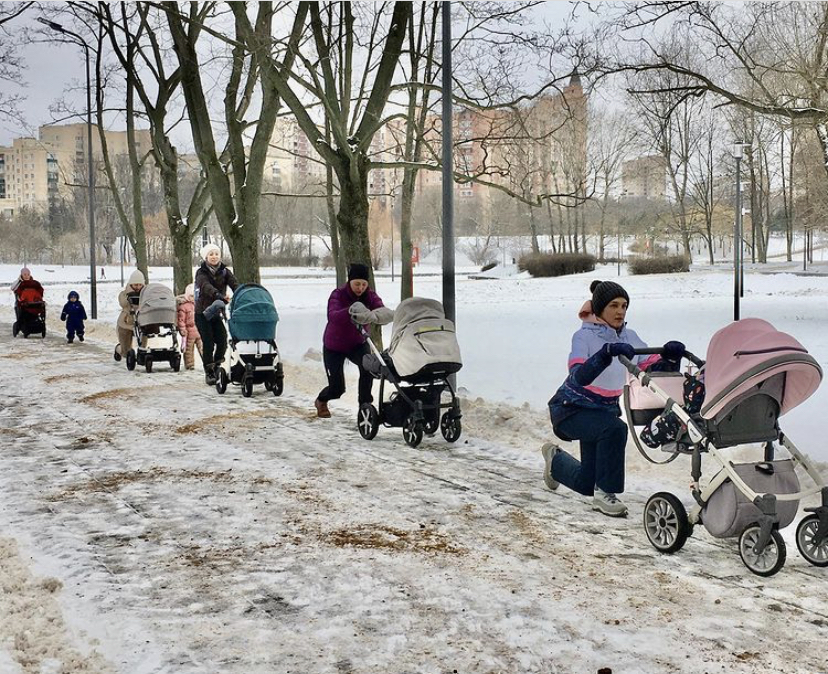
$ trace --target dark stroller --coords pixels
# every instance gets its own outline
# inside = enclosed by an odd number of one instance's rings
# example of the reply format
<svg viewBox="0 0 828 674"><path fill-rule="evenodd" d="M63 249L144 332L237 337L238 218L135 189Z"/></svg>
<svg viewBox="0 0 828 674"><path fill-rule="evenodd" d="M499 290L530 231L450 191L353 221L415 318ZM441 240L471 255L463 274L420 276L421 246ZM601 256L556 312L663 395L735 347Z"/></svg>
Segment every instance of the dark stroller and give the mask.
<svg viewBox="0 0 828 674"><path fill-rule="evenodd" d="M684 452L691 456L691 493L696 503L688 513L680 499L667 491L652 495L644 508L644 528L650 543L662 553L674 553L682 548L699 522L716 538L737 538L740 557L749 570L760 576L771 576L780 570L786 561L786 546L780 530L794 522L801 499L819 494L822 505L810 508L796 529L796 544L803 557L813 566L828 567L828 486L810 461L780 429L777 419L816 392L823 374L819 364L795 338L776 330L765 320L749 318L734 323L718 331L709 344L706 363L689 353L686 358L705 371L706 396L698 414L689 414L681 404L684 376L680 373L650 374L642 371L628 359L619 358L631 375L625 390L626 417L632 426L646 425L665 410L672 411L681 423L681 431L673 457ZM736 464L726 454L727 448L756 444L763 446L762 460ZM719 469L706 485L701 485L702 459L706 453ZM806 475L813 486L802 490L796 468ZM665 463L650 459L634 432L633 438L641 453L653 463ZM659 353L660 349L642 349L636 353ZM788 457L776 455L783 448Z"/></svg>
<svg viewBox="0 0 828 674"><path fill-rule="evenodd" d="M412 447L418 446L424 434L433 435L439 428L446 442L456 442L462 433L460 405L448 377L462 369L462 363L453 323L446 319L442 304L434 299L410 298L400 303L395 312L391 342L388 350L381 354L370 339L367 340L373 353L364 356L363 365L372 375L380 380L379 407L366 403L360 406L358 414L358 429L363 438L371 440L376 436L380 425L402 428L405 442ZM384 398L386 380L395 388L386 402ZM449 399L443 403L443 395L447 391Z"/></svg>
<svg viewBox="0 0 828 674"><path fill-rule="evenodd" d="M44 339L46 335L46 304L43 299L44 293L42 286L37 281L24 282L15 292L16 299L15 308L16 320L13 325L13 336L20 334L27 338L30 334L40 334Z"/></svg>
<svg viewBox="0 0 828 674"><path fill-rule="evenodd" d="M137 349L130 349L125 357L128 370L134 370L137 365L144 366L147 373L151 373L155 362L160 361L168 362L175 373L181 369L181 354L178 348L177 313L175 298L171 290L162 284L150 283L140 291L134 323L134 333L137 343Z"/></svg>
<svg viewBox="0 0 828 674"><path fill-rule="evenodd" d="M229 347L225 360L218 368L216 387L219 394L225 393L229 383L241 385L242 394L246 397L252 396L254 384L262 384L277 397L284 391L284 376L283 367L275 340L278 316L271 293L260 285L251 283L239 286L233 295L229 308L228 330L230 335Z"/></svg>

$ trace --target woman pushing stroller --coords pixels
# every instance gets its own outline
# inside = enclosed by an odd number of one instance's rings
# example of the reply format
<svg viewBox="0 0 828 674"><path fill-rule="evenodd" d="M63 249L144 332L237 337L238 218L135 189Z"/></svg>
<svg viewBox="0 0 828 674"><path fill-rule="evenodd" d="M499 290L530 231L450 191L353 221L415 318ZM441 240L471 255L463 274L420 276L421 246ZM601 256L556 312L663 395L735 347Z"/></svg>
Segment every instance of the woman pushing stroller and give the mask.
<svg viewBox="0 0 828 674"><path fill-rule="evenodd" d="M542 449L545 462L544 481L551 490L562 484L581 494L593 497L593 508L606 515L618 517L626 515L627 507L616 495L624 491L624 469L627 426L620 418L621 412L618 401L624 386L626 370L616 357L623 356L637 363L639 367L654 370L677 370L686 350L682 342L670 341L664 345L661 356L636 356L635 350L648 347L633 330L627 328L625 320L630 299L626 290L617 283L594 281L590 287L592 298L586 302L579 313L583 325L572 337L572 349L568 360L569 375L549 402L550 415L555 434L565 441L580 440L581 461L551 443L546 443Z"/></svg>
<svg viewBox="0 0 828 674"><path fill-rule="evenodd" d="M214 244L207 244L200 251L202 263L195 275L195 324L202 341L202 355L206 384L213 387L216 383L216 368L224 359L227 347L227 334L222 316L223 309L230 299L227 293L228 288L234 291L239 285L232 272L221 260L221 250Z"/></svg>
<svg viewBox="0 0 828 674"><path fill-rule="evenodd" d="M385 307L380 297L369 286L369 268L362 264L350 264L347 283L333 291L329 298L327 310L328 321L323 337L323 359L329 383L319 394L315 402L318 417L328 419L331 415L327 404L329 400L341 398L345 391L344 364L346 359L356 364L359 370L358 399L360 405L372 402L373 377L363 366L363 357L370 352L365 336L355 324L365 325L371 323L383 325L393 321L393 311Z"/></svg>

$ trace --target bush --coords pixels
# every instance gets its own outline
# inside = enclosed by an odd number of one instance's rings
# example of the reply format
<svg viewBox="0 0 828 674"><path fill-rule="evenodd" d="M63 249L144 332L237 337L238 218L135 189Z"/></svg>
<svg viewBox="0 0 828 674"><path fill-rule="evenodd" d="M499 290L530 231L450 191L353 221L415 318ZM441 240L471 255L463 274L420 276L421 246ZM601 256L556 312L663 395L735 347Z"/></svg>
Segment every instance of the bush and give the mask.
<svg viewBox="0 0 828 674"><path fill-rule="evenodd" d="M689 259L685 256L679 255L677 256L671 256L647 258L643 257L634 257L630 259L628 267L630 274L638 275L666 273L689 272Z"/></svg>
<svg viewBox="0 0 828 674"><path fill-rule="evenodd" d="M534 277L553 277L594 271L597 259L593 255L576 253L552 254L539 253L524 255L518 261L519 270L527 271Z"/></svg>
<svg viewBox="0 0 828 674"><path fill-rule="evenodd" d="M481 268L481 272L485 272L491 269L492 269L498 265L498 262L494 261L495 262L490 262L486 264Z"/></svg>
<svg viewBox="0 0 828 674"><path fill-rule="evenodd" d="M316 254L310 257L306 254L294 253L286 253L278 254L271 255L261 254L259 262L260 266L275 267L316 267L319 263L319 258Z"/></svg>

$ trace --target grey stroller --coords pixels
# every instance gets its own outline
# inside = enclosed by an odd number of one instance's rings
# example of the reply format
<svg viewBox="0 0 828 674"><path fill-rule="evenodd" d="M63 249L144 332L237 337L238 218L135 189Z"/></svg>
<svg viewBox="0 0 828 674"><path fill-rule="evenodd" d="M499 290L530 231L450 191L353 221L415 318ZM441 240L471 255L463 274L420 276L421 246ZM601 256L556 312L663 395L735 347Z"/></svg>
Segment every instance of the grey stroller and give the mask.
<svg viewBox="0 0 828 674"><path fill-rule="evenodd" d="M130 349L126 355L126 367L132 371L138 365L144 366L147 373L152 372L154 363L160 361L168 362L175 372L180 371L181 355L178 346L178 334L176 325L177 313L175 297L172 291L162 284L151 283L143 287L140 293L134 323L134 333L138 349Z"/></svg>
<svg viewBox="0 0 828 674"><path fill-rule="evenodd" d="M446 318L442 304L436 300L420 298L410 298L401 302L395 311L390 347L381 354L372 341L368 340L372 353L364 356L363 365L372 375L380 380L379 407L367 403L361 405L358 414L358 429L363 438L370 440L376 436L380 425L402 428L404 440L411 447L419 446L424 434L433 435L439 429L447 442L457 442L462 432L460 407L449 377L461 369L462 363L453 323ZM389 381L394 390L385 401L385 383ZM448 399L443 401L445 392Z"/></svg>
<svg viewBox="0 0 828 674"><path fill-rule="evenodd" d="M777 573L786 562L786 546L779 530L793 523L801 499L819 494L821 505L805 509L808 514L797 525L796 544L803 557L813 566L828 567L828 487L812 463L779 428L778 418L807 399L818 388L823 374L819 364L795 338L774 329L767 321L752 318L740 320L716 332L709 345L706 363L688 353L688 359L704 370L706 393L698 414L689 414L682 405L683 373L646 373L626 358L619 358L631 374L623 395L628 420L631 426L646 426L665 411L672 411L682 424L674 456L683 453L691 455L691 494L696 503L688 513L680 499L667 491L653 494L644 508L644 530L651 544L662 553L675 553L683 547L696 524L702 523L711 535L718 538L738 537L739 557L751 572L764 577ZM728 458L724 450L740 445L762 445L763 460L737 464ZM701 486L702 458L708 453L720 468L705 486ZM813 487L801 490L797 468L807 475ZM645 457L652 461L633 432L633 439ZM640 349L636 354L659 353L660 349ZM777 458L777 451L783 447L789 458Z"/></svg>

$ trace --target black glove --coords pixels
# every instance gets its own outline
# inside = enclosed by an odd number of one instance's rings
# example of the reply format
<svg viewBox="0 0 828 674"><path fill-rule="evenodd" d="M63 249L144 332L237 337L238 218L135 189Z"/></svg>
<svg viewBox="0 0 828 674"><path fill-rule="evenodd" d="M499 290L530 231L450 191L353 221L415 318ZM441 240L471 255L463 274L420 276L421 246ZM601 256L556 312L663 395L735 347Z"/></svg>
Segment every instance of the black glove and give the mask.
<svg viewBox="0 0 828 674"><path fill-rule="evenodd" d="M65 321L67 317L67 315L66 313L62 313L60 317L61 322L62 321Z"/></svg>
<svg viewBox="0 0 828 674"><path fill-rule="evenodd" d="M607 354L611 357L624 356L629 359L633 359L635 356L635 350L632 345L622 342L618 342L616 343L610 343L605 345L604 348Z"/></svg>
<svg viewBox="0 0 828 674"><path fill-rule="evenodd" d="M686 351L685 345L678 341L669 341L662 346L662 357L666 360L677 362L685 355Z"/></svg>

